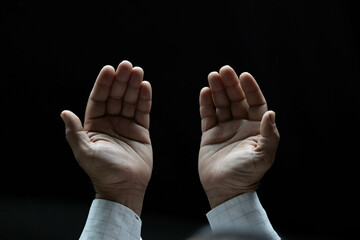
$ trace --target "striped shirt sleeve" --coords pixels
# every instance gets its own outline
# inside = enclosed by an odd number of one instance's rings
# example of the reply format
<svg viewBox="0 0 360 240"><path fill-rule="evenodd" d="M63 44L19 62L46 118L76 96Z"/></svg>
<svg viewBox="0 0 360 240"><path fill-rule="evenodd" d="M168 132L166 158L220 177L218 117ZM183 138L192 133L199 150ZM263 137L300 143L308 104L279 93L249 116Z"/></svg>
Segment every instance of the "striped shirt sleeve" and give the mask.
<svg viewBox="0 0 360 240"><path fill-rule="evenodd" d="M118 203L110 201L99 199L95 199L92 203L85 226L79 240L117 240L121 239L132 240L140 240L141 228L142 223L140 217L134 212L130 209Z"/></svg>
<svg viewBox="0 0 360 240"><path fill-rule="evenodd" d="M249 233L260 234L266 239L280 239L279 235L276 232L273 228L264 209L261 204L257 195L256 192L252 192L248 193L245 193L231 199L216 207L207 213L207 217L210 224L210 226L214 233L228 229L236 230L241 231L245 231Z"/></svg>

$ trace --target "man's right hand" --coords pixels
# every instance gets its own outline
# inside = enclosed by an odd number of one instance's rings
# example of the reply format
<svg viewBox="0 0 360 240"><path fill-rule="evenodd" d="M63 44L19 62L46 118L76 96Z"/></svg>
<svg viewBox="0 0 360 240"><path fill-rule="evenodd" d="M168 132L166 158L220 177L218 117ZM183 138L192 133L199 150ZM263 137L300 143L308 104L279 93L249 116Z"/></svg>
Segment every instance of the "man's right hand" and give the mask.
<svg viewBox="0 0 360 240"><path fill-rule="evenodd" d="M79 164L89 176L93 182L97 198L118 202L130 208L140 216L141 212L144 194L151 176L153 163L152 148L149 132L149 115L151 107L152 95L150 82L143 81L143 70L138 67L133 67L129 61L122 61L116 71L110 66L106 66L101 70L90 94L86 109L84 128L78 117L70 111L64 111L60 114L66 125L66 137Z"/></svg>

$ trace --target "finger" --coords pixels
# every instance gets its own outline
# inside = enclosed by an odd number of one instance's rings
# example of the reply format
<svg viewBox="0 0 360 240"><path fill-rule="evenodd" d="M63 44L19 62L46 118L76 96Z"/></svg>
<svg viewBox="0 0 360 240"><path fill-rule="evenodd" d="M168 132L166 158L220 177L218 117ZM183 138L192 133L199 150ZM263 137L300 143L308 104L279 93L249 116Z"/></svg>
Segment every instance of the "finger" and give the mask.
<svg viewBox="0 0 360 240"><path fill-rule="evenodd" d="M265 112L268 110L265 98L262 93L256 81L253 77L253 76L248 73L245 72L240 75L240 83L243 90L244 90L247 102L249 105L248 114L248 118L249 120L253 120L260 121L262 118Z"/></svg>
<svg viewBox="0 0 360 240"><path fill-rule="evenodd" d="M128 61L122 61L119 65L116 71L116 74L115 79L112 84L106 106L106 113L110 115L119 115L121 111L123 97L124 97L125 92L130 76L132 68L132 64Z"/></svg>
<svg viewBox="0 0 360 240"><path fill-rule="evenodd" d="M273 161L280 138L279 132L276 126L275 121L275 112L271 111L267 111L263 116L261 120L260 127L260 134L261 136L258 142L258 147L254 150L259 151L265 152L264 156L267 156L265 160L272 161Z"/></svg>
<svg viewBox="0 0 360 240"><path fill-rule="evenodd" d="M229 100L231 105L231 109L232 117L238 119L242 119L247 117L248 111L248 104L245 97L245 94L241 87L239 80L235 71L229 66L225 66L220 69L220 75L227 94Z"/></svg>
<svg viewBox="0 0 360 240"><path fill-rule="evenodd" d="M214 106L211 89L208 87L204 87L200 92L199 100L200 108L201 124L202 132L204 132L210 129L216 125L217 123L217 117L216 112Z"/></svg>
<svg viewBox="0 0 360 240"><path fill-rule="evenodd" d="M223 85L222 83L220 74L216 72L211 72L208 76L208 80L209 84L212 94L213 101L216 108L217 117L219 122L223 122L231 120L232 116L231 114L230 103Z"/></svg>
<svg viewBox="0 0 360 240"><path fill-rule="evenodd" d="M63 120L65 124L66 132L66 137L69 144L76 158L78 155L87 151L90 140L88 136L84 130L83 132L83 127L79 118L73 113L70 111L66 110L61 113L61 117Z"/></svg>
<svg viewBox="0 0 360 240"><path fill-rule="evenodd" d="M131 72L130 78L125 92L123 100L123 104L121 112L121 116L129 118L134 118L139 95L140 86L143 79L143 73L144 75L142 68L138 67L134 67Z"/></svg>
<svg viewBox="0 0 360 240"><path fill-rule="evenodd" d="M108 98L111 86L115 75L115 71L113 67L111 66L106 66L104 67L103 67L98 76L91 92L89 98L87 105L85 116L85 122L87 118L88 119L91 119L100 117L105 115L106 111L106 102Z"/></svg>
<svg viewBox="0 0 360 240"><path fill-rule="evenodd" d="M136 108L135 117L135 121L140 125L146 128L147 129L149 129L150 123L150 113L152 101L152 90L151 85L148 81L143 81L140 86L139 96Z"/></svg>

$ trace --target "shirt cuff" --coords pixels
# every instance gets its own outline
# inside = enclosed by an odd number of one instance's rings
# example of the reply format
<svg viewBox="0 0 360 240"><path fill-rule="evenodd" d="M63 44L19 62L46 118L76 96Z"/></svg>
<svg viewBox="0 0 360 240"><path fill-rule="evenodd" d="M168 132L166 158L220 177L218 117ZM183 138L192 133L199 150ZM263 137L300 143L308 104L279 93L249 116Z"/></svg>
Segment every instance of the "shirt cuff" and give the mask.
<svg viewBox="0 0 360 240"><path fill-rule="evenodd" d="M98 239L109 240L120 239L137 240L141 239L140 235L141 233L141 227L142 223L140 217L134 212L130 209L118 203L101 199L95 199L92 203L86 223L83 231L80 237L80 240L100 240Z"/></svg>
<svg viewBox="0 0 360 240"><path fill-rule="evenodd" d="M254 233L254 234L263 236L266 239L280 239L280 238L273 228L269 220L265 211L262 206L256 193L257 192L251 192L242 194L227 201L208 212L206 216L214 233L219 232L226 230L236 230L239 232Z"/></svg>

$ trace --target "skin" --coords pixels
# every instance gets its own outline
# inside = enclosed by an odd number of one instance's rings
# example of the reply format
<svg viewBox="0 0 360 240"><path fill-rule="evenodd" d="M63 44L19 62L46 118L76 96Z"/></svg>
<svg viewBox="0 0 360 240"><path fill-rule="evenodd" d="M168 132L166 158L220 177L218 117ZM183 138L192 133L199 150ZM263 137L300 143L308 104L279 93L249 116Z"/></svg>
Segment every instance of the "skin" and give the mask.
<svg viewBox="0 0 360 240"><path fill-rule="evenodd" d="M116 70L110 66L103 67L98 76L89 97L83 124L73 112L66 110L61 113L66 129L66 137L78 163L90 177L93 183L97 199L104 199L120 203L131 209L140 216L144 197L151 176L153 163L152 147L149 132L149 116L151 108L152 92L150 83L143 80L143 70L139 67L133 67L129 61L122 61ZM199 171L200 179L212 208L239 194L255 190L261 178L273 163L279 137L278 131L274 122L275 113L267 110L266 102L254 78L249 73L242 73L239 79L234 70L228 66L224 66L219 72L213 72L209 74L209 86L202 89L200 93L200 106L201 124L203 133L199 155Z"/></svg>
<svg viewBox="0 0 360 240"><path fill-rule="evenodd" d="M66 136L69 143L79 164L91 178L96 192L96 198L109 200L120 203L130 208L140 216L145 192L151 176L153 162L152 149L149 131L149 115L151 107L152 92L150 83L143 80L143 70L138 67L133 67L129 61L122 61L116 71L110 66L106 66L100 71L89 97L85 114L84 127L76 115L69 111L64 111L60 114L66 124Z"/></svg>
<svg viewBox="0 0 360 240"><path fill-rule="evenodd" d="M200 93L200 108L202 135L199 154L199 174L202 185L207 195L211 208L215 207L224 202L238 195L248 192L255 191L261 178L272 165L280 136L275 124L275 113L268 110L266 101L255 79L248 73L242 73L239 78L230 66L224 66L217 72L211 72L208 76L209 87L204 87Z"/></svg>

